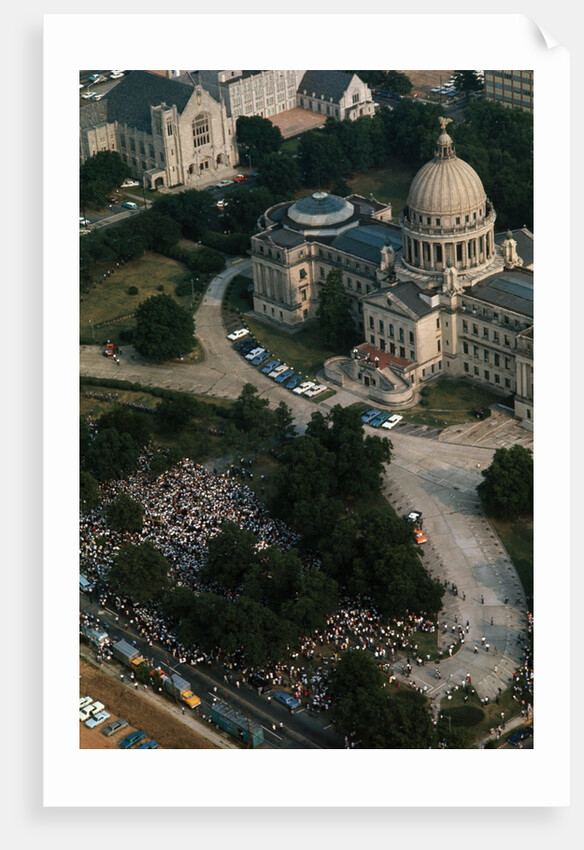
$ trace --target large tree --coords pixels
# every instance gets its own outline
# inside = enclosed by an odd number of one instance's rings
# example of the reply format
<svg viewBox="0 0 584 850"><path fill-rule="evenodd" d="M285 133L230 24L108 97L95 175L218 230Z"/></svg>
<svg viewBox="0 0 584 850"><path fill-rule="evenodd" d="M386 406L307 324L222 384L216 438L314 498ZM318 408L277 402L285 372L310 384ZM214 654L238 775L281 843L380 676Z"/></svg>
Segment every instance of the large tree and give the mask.
<svg viewBox="0 0 584 850"><path fill-rule="evenodd" d="M259 181L264 186L275 196L279 198L290 198L302 186L302 175L296 159L289 155L285 155L278 152L265 155L261 162L259 174Z"/></svg>
<svg viewBox="0 0 584 850"><path fill-rule="evenodd" d="M139 603L158 599L170 586L168 562L152 542L148 541L138 545L127 545L120 549L110 570L109 581L113 588L120 593L131 597L134 601Z"/></svg>
<svg viewBox="0 0 584 850"><path fill-rule="evenodd" d="M482 501L487 512L497 517L505 519L513 519L523 514L531 514L533 510L533 459L531 451L516 443L510 449L500 448L495 453L491 465L481 473L484 480L477 486L477 492Z"/></svg>
<svg viewBox="0 0 584 850"><path fill-rule="evenodd" d="M98 481L102 482L113 479L123 478L137 468L141 447L128 433L120 432L115 428L106 428L101 430L93 437L83 460L86 468Z"/></svg>
<svg viewBox="0 0 584 850"><path fill-rule="evenodd" d="M331 713L336 729L361 748L376 749L380 748L395 749L428 749L432 744L435 738L430 712L425 698L415 691L386 689L387 682L370 653L356 649L344 653L331 678L331 691L333 698Z"/></svg>
<svg viewBox="0 0 584 850"><path fill-rule="evenodd" d="M110 527L115 530L121 532L129 532L133 533L142 531L143 525L144 510L141 504L133 499L125 493L120 493L108 508L107 514Z"/></svg>
<svg viewBox="0 0 584 850"><path fill-rule="evenodd" d="M138 352L149 360L159 363L191 353L195 343L194 332L194 321L191 312L181 306L168 295L160 294L149 298L140 304L136 313L136 325L133 338L134 345Z"/></svg>
<svg viewBox="0 0 584 850"><path fill-rule="evenodd" d="M117 152L111 151L100 151L85 161L80 167L80 202L82 207L89 205L98 207L107 204L107 197L114 189L118 188L128 173L128 167Z"/></svg>
<svg viewBox="0 0 584 850"><path fill-rule="evenodd" d="M279 150L283 140L280 130L268 120L256 115L251 117L241 116L237 118L236 129L238 147L244 158L249 156L254 165L259 165L264 156Z"/></svg>
<svg viewBox="0 0 584 850"><path fill-rule="evenodd" d="M319 292L318 301L317 316L320 320L323 340L326 345L334 349L341 349L349 347L354 341L356 337L356 332L343 282L341 269L332 269L328 274Z"/></svg>

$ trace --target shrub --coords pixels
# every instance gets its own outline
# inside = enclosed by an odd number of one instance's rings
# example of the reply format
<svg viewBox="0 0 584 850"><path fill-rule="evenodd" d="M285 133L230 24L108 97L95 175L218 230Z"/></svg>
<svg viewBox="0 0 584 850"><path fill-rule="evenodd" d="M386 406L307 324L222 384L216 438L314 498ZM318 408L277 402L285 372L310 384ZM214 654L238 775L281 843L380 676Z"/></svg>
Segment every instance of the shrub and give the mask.
<svg viewBox="0 0 584 850"><path fill-rule="evenodd" d="M127 294L130 295L136 295L140 292L136 286L130 286L127 290Z"/></svg>

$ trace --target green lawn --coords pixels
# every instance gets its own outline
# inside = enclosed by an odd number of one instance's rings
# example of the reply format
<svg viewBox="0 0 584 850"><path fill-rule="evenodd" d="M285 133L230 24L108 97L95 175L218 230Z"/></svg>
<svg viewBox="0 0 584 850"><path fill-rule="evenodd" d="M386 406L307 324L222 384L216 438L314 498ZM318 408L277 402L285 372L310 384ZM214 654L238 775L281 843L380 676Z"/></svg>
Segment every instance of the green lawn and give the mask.
<svg viewBox="0 0 584 850"><path fill-rule="evenodd" d="M107 263L96 265L93 274L95 280L99 280L96 286L92 286L89 292L84 294L80 303L80 340L81 344L102 343L106 338L116 342L120 342L120 331L134 326L134 319L127 319L92 330L92 326L133 313L141 302L154 295L164 293L172 296L182 307L191 307L191 294L176 298L175 291L177 284L189 279L192 275L183 264L159 254L149 252L139 259L133 260L116 268L115 272L109 277L103 279L103 275L112 265ZM128 289L133 286L138 289L138 295L128 295Z"/></svg>
<svg viewBox="0 0 584 850"><path fill-rule="evenodd" d="M319 325L312 325L294 334L290 334L277 328L262 322L247 314L242 320L259 342L275 357L285 362L296 371L311 378L321 369L325 360L335 354L344 353L331 350L322 345ZM225 312L244 314L254 308L248 290L251 278L239 274L232 282L224 302Z"/></svg>
<svg viewBox="0 0 584 850"><path fill-rule="evenodd" d="M528 597L533 595L533 518L520 518L514 521L504 521L491 518L489 519L498 534L516 569L525 593Z"/></svg>
<svg viewBox="0 0 584 850"><path fill-rule="evenodd" d="M411 183L417 170L405 165L400 161L392 157L387 160L383 167L356 174L346 181L352 192L367 197L370 193L379 201L391 203L394 220L405 205Z"/></svg>

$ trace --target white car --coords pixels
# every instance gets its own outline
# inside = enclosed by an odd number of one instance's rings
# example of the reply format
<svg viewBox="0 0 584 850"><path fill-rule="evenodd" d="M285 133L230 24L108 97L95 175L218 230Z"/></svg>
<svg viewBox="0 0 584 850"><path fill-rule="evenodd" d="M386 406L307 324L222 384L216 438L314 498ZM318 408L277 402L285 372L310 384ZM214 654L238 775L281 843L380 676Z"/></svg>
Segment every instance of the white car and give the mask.
<svg viewBox="0 0 584 850"><path fill-rule="evenodd" d="M307 390L305 394L306 397L314 397L322 392L327 389L327 385L315 385L315 386Z"/></svg>
<svg viewBox="0 0 584 850"><path fill-rule="evenodd" d="M95 714L86 721L85 724L88 728L94 728L96 727L110 718L110 714L104 710Z"/></svg>
<svg viewBox="0 0 584 850"><path fill-rule="evenodd" d="M383 428L388 429L392 428L396 425L403 419L403 416L396 414L394 414L380 426Z"/></svg>
<svg viewBox="0 0 584 850"><path fill-rule="evenodd" d="M242 328L234 331L227 336L228 339L232 341L236 341L249 333L248 329Z"/></svg>
<svg viewBox="0 0 584 850"><path fill-rule="evenodd" d="M132 179L128 178L122 183L121 188L136 187L140 185L139 181Z"/></svg>
<svg viewBox="0 0 584 850"><path fill-rule="evenodd" d="M249 353L245 355L245 358L249 360L253 360L257 355L264 353L265 349L262 347L258 347L253 349L249 352Z"/></svg>
<svg viewBox="0 0 584 850"><path fill-rule="evenodd" d="M90 224L90 221L83 217L79 217L79 222L80 226L86 227L87 226Z"/></svg>
<svg viewBox="0 0 584 850"><path fill-rule="evenodd" d="M314 382L308 381L298 385L297 387L293 389L293 393L298 394L302 394L315 387L316 385Z"/></svg>
<svg viewBox="0 0 584 850"><path fill-rule="evenodd" d="M112 70L111 74L110 75L110 79L118 79L124 76L123 71L119 70Z"/></svg>
<svg viewBox="0 0 584 850"><path fill-rule="evenodd" d="M274 379L278 377L281 374L286 371L290 368L287 364L281 364L274 369L268 373L268 377Z"/></svg>
<svg viewBox="0 0 584 850"><path fill-rule="evenodd" d="M226 187L233 184L235 182L232 180L228 179L218 182L216 185L221 188Z"/></svg>
<svg viewBox="0 0 584 850"><path fill-rule="evenodd" d="M83 709L84 708L90 704L93 703L93 698L89 696L85 696L85 697L80 698L79 710Z"/></svg>
<svg viewBox="0 0 584 850"><path fill-rule="evenodd" d="M86 91L81 96L82 98L87 99L92 99L95 95L95 93L94 92Z"/></svg>
<svg viewBox="0 0 584 850"><path fill-rule="evenodd" d="M97 702L92 702L86 705L81 709L80 708L79 717L80 721L83 722L87 721L91 716L98 712L103 710L105 707L102 702L95 701Z"/></svg>

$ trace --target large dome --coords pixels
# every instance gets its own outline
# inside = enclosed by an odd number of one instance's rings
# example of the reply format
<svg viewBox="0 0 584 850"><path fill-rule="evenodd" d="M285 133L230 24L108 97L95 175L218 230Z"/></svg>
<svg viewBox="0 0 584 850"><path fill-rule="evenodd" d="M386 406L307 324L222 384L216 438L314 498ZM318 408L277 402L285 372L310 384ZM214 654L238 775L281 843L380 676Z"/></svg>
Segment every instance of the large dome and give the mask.
<svg viewBox="0 0 584 850"><path fill-rule="evenodd" d="M339 225L352 217L355 211L352 203L340 197L319 191L296 202L289 207L287 214L290 219L302 228L318 227L319 228Z"/></svg>
<svg viewBox="0 0 584 850"><path fill-rule="evenodd" d="M451 137L444 130L437 142L435 157L420 169L413 180L408 197L407 204L411 212L424 216L465 216L485 208L486 194L481 180L472 167L455 155Z"/></svg>

